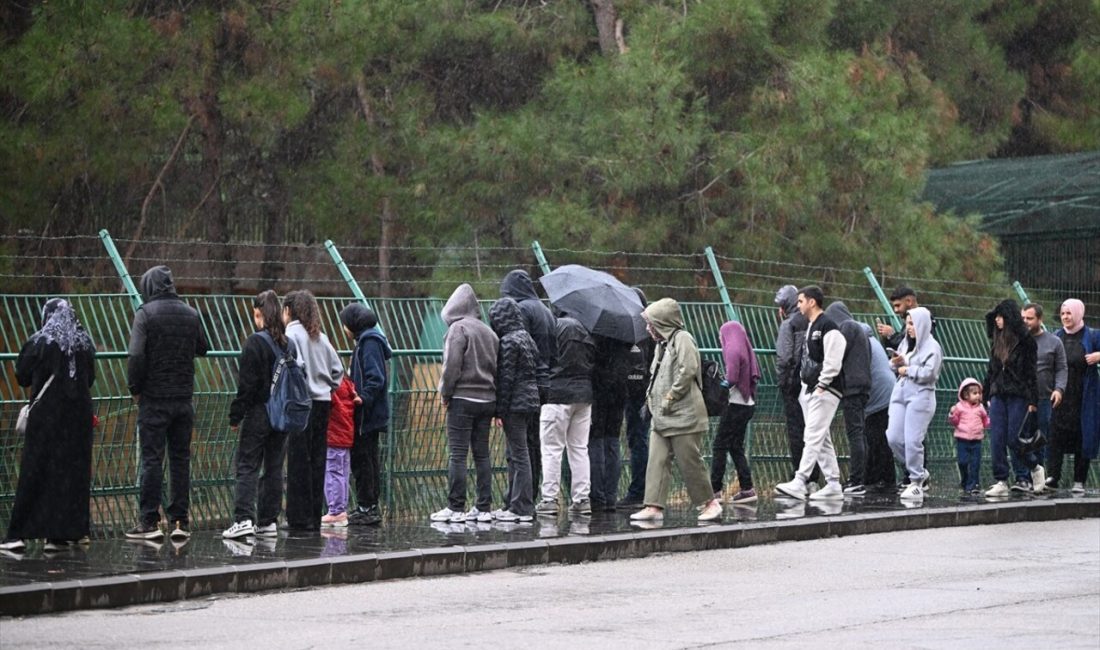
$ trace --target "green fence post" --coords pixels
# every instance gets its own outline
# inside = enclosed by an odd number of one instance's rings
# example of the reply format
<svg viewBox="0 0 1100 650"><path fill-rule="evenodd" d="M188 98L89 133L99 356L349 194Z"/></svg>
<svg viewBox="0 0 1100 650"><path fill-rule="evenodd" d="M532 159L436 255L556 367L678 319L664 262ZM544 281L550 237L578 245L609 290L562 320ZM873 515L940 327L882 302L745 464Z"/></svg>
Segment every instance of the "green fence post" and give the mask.
<svg viewBox="0 0 1100 650"><path fill-rule="evenodd" d="M730 320L740 322L737 312L730 298L722 275L712 248L708 245L705 249L706 258L709 264L727 315Z"/></svg>
<svg viewBox="0 0 1100 650"><path fill-rule="evenodd" d="M1026 304L1031 302L1027 294L1019 281L1014 281L1012 286L1020 300L1021 300L1021 304Z"/></svg>
<svg viewBox="0 0 1100 650"><path fill-rule="evenodd" d="M99 233L101 240L107 251L127 293L128 293L131 303L135 311L142 306L143 302L140 293L137 289L125 265L124 261L118 251L107 229L102 229Z"/></svg>
<svg viewBox="0 0 1100 650"><path fill-rule="evenodd" d="M533 241L531 246L541 271L543 275L550 273L551 269L538 240Z"/></svg>
<svg viewBox="0 0 1100 650"><path fill-rule="evenodd" d="M895 331L901 331L902 327L902 323L898 317L893 311L892 305L886 296L872 271L869 267L864 267L863 272L884 310L893 323Z"/></svg>
<svg viewBox="0 0 1100 650"><path fill-rule="evenodd" d="M369 308L370 306L368 301L338 250L336 246L332 240L326 240L324 244L326 249L353 295L357 300ZM381 333L385 334L384 330L380 322L376 326Z"/></svg>

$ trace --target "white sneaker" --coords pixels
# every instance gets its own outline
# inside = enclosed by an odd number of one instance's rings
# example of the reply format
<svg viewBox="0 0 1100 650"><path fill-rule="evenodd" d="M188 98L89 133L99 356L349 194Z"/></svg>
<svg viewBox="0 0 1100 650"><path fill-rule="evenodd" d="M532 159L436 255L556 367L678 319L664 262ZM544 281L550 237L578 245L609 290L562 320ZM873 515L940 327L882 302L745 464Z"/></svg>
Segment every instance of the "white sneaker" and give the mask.
<svg viewBox="0 0 1100 650"><path fill-rule="evenodd" d="M1005 481L998 481L983 493L985 497L1006 497L1011 494L1011 490Z"/></svg>
<svg viewBox="0 0 1100 650"><path fill-rule="evenodd" d="M828 481L824 487L809 495L809 500L824 500L843 499L844 495L843 489L838 481Z"/></svg>
<svg viewBox="0 0 1100 650"><path fill-rule="evenodd" d="M1046 477L1044 468L1040 465L1037 465L1031 472L1033 491L1036 494L1040 494L1045 490L1046 482Z"/></svg>
<svg viewBox="0 0 1100 650"><path fill-rule="evenodd" d="M254 525L253 529L254 535L258 537L277 537L277 524L273 522L265 526Z"/></svg>
<svg viewBox="0 0 1100 650"><path fill-rule="evenodd" d="M662 521L664 516L663 509L648 506L630 515L629 519L633 521Z"/></svg>
<svg viewBox="0 0 1100 650"><path fill-rule="evenodd" d="M807 495L807 484L797 477L787 482L776 484L775 491L783 495L806 501Z"/></svg>
<svg viewBox="0 0 1100 650"><path fill-rule="evenodd" d="M430 520L438 522L464 523L466 520L466 514L460 511L453 511L448 507L447 507L430 515Z"/></svg>
<svg viewBox="0 0 1100 650"><path fill-rule="evenodd" d="M481 513L475 506L465 513L465 522L477 522L478 518Z"/></svg>
<svg viewBox="0 0 1100 650"><path fill-rule="evenodd" d="M1085 487L1083 482L1074 482L1070 491L1075 494L1085 494Z"/></svg>
<svg viewBox="0 0 1100 650"><path fill-rule="evenodd" d="M491 523L493 519L491 512L479 512L476 518L477 522L482 523ZM467 516L467 520L470 521L469 516Z"/></svg>
<svg viewBox="0 0 1100 650"><path fill-rule="evenodd" d="M696 519L701 522L715 521L721 519L723 513L723 509L721 503L718 499L713 499L705 505L704 505Z"/></svg>
<svg viewBox="0 0 1100 650"><path fill-rule="evenodd" d="M924 495L923 489L919 484L911 483L899 496L900 500L915 501L923 501Z"/></svg>
<svg viewBox="0 0 1100 650"><path fill-rule="evenodd" d="M251 520L245 520L235 523L228 528L222 533L222 537L226 539L236 539L246 537L254 534L254 527Z"/></svg>

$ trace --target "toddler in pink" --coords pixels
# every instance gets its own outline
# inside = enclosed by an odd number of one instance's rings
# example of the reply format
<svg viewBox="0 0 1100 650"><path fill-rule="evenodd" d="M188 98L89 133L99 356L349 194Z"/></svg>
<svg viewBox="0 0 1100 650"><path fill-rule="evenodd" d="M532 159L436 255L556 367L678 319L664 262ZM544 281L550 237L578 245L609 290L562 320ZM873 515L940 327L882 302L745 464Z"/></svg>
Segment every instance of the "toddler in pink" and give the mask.
<svg viewBox="0 0 1100 650"><path fill-rule="evenodd" d="M985 429L990 427L990 419L982 403L982 387L980 382L973 378L965 378L958 388L959 401L949 410L948 421L954 428L954 436L956 440L957 458L963 491L973 494L979 494L979 477L981 461L981 447Z"/></svg>

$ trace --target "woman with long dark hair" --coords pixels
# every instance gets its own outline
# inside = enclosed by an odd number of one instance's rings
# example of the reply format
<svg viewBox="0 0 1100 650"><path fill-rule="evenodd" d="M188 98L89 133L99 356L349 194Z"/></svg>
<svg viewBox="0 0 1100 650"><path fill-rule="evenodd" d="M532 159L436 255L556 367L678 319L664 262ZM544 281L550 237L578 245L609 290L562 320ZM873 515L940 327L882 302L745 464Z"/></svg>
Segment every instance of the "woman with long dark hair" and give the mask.
<svg viewBox="0 0 1100 650"><path fill-rule="evenodd" d="M327 428L331 405L331 394L339 385L344 375L344 368L335 349L321 330L320 311L315 297L307 289L289 292L284 298L282 317L286 327L286 336L295 342L299 362L304 363L312 401L308 425L304 431L289 435L287 446L287 494L286 515L288 527L293 530L319 530L323 512L326 508L324 492L324 479L327 456Z"/></svg>
<svg viewBox="0 0 1100 650"><path fill-rule="evenodd" d="M1012 491L1027 492L1042 492L1045 488L1045 473L1035 453L1024 453L1019 442L1019 433L1029 413L1037 413L1038 395L1037 364L1037 345L1022 319L1020 307L1014 300L1004 300L986 315L986 326L991 345L988 369L983 386L983 394L989 403L990 430L989 434L993 474L995 482L984 494L990 497L1008 496ZM1008 483L1010 476L1010 461L1007 451L1011 449L1011 469L1015 479L1011 489Z"/></svg>
<svg viewBox="0 0 1100 650"><path fill-rule="evenodd" d="M95 379L93 343L79 322L70 303L62 298L48 300L42 309L42 326L23 346L16 362L16 378L20 386L28 387L34 404L28 419L15 499L6 539L0 545L0 550L19 553L25 551L25 540L45 538L45 551L53 551L84 540L90 531L90 496L94 413L90 389Z"/></svg>
<svg viewBox="0 0 1100 650"><path fill-rule="evenodd" d="M236 457L236 484L234 506L234 523L222 533L224 538L233 539L250 535L273 537L277 535L277 521L282 502L287 433L272 428L266 407L270 394L273 370L276 360L272 344L284 351L288 345L278 297L274 291L268 290L257 295L252 302L252 316L256 331L247 338L242 350L239 366L237 394L230 407L229 420L231 429L240 432Z"/></svg>

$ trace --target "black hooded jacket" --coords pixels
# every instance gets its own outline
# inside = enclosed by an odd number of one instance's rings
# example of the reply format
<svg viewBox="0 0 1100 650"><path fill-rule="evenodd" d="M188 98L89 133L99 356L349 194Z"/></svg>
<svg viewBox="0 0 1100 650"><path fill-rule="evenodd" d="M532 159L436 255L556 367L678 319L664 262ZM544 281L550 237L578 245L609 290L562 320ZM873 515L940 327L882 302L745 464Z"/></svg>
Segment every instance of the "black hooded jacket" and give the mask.
<svg viewBox="0 0 1100 650"><path fill-rule="evenodd" d="M592 386L595 401L612 405L616 404L625 405L628 394L628 378L632 369L632 344L601 336L593 336L595 343L595 363L592 376Z"/></svg>
<svg viewBox="0 0 1100 650"><path fill-rule="evenodd" d="M499 338L496 379L496 397L497 415L503 417L509 413L538 413L540 404L536 374L538 349L533 339L525 328L520 307L512 298L502 298L493 304L489 312L490 325Z"/></svg>
<svg viewBox="0 0 1100 650"><path fill-rule="evenodd" d="M844 378L843 396L869 395L871 386L871 358L870 341L861 325L854 319L845 304L836 300L825 309L825 314L836 324L847 341L842 365Z"/></svg>
<svg viewBox="0 0 1100 650"><path fill-rule="evenodd" d="M131 333L127 373L128 386L132 395L160 399L191 399L194 387L194 357L207 355L208 346L198 312L178 298L170 269L165 266L156 266L145 272L140 281L140 291L145 302L136 312Z"/></svg>
<svg viewBox="0 0 1100 650"><path fill-rule="evenodd" d="M1003 317L1005 330L1013 332L1017 341L1003 364L991 347L987 373L983 385L983 396L987 400L995 395L1021 397L1025 399L1028 405L1038 405L1037 356L1037 347L1034 339L1023 321L1020 308L1014 300L1004 300L986 315L986 324L987 334L992 342L996 333L995 317L999 315Z"/></svg>
<svg viewBox="0 0 1100 650"><path fill-rule="evenodd" d="M525 328L536 344L539 353L537 361L537 381L540 388L548 388L551 368L556 357L555 318L548 308L539 299L530 276L525 270L515 269L506 275L501 284L501 296L513 299L518 304L522 314Z"/></svg>
<svg viewBox="0 0 1100 650"><path fill-rule="evenodd" d="M576 404L592 402L592 384L591 377L595 356L595 344L587 330L575 319L568 317L557 318L555 326L557 357L551 371L548 402L554 404Z"/></svg>

